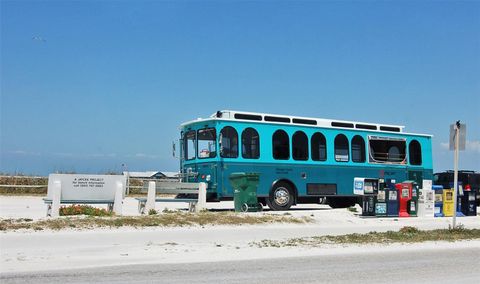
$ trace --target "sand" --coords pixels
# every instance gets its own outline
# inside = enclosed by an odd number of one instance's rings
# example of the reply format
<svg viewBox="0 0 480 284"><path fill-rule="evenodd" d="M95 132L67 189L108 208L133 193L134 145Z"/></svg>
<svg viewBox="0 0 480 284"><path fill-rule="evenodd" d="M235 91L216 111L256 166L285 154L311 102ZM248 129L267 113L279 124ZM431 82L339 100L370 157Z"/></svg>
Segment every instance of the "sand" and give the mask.
<svg viewBox="0 0 480 284"><path fill-rule="evenodd" d="M82 230L68 229L60 231L32 231L0 232L0 272L37 271L151 263L186 263L285 257L322 255L346 253L354 255L368 252L397 250L436 249L447 249L455 247L463 247L480 248L480 240L455 242L430 242L418 244L368 245L324 245L315 248L309 247L259 248L251 243L263 240L282 240L293 238L375 231L397 230L404 226L414 226L420 229L448 228L452 218L363 218L345 209L332 209L325 205L310 204L293 207L289 212L292 216L309 216L315 220L311 224L284 224L225 226L203 226L164 228L147 228L139 229L131 228ZM40 197L0 197L0 218L30 218L36 220L45 218L46 207ZM480 216L457 218L457 222L468 228L480 228ZM124 204L124 215L138 215L136 201L132 198L126 198ZM233 202L207 203L208 209L228 210L233 208ZM171 209L186 208L186 204L171 203L157 204L157 209L161 210L165 207ZM271 212L247 214L271 214Z"/></svg>

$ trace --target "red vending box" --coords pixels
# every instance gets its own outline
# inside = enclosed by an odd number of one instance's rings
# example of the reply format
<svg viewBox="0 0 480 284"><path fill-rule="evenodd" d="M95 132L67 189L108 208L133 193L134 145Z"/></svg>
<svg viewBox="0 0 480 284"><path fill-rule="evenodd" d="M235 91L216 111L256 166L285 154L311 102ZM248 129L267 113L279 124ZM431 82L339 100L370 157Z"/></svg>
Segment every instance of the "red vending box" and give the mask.
<svg viewBox="0 0 480 284"><path fill-rule="evenodd" d="M407 210L408 210L408 206L409 202L412 198L412 188L411 183L397 183L395 186L399 193L399 217L410 217L410 216Z"/></svg>

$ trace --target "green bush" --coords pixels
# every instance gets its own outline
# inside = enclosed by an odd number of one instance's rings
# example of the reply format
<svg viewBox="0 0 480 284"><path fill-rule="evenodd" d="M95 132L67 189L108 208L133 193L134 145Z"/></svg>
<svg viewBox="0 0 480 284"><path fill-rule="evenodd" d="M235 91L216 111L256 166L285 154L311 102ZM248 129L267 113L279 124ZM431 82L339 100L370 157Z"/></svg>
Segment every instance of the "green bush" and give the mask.
<svg viewBox="0 0 480 284"><path fill-rule="evenodd" d="M101 208L97 208L87 205L71 205L69 206L62 206L60 209L60 216L82 215L95 216L111 216L114 214L106 210Z"/></svg>

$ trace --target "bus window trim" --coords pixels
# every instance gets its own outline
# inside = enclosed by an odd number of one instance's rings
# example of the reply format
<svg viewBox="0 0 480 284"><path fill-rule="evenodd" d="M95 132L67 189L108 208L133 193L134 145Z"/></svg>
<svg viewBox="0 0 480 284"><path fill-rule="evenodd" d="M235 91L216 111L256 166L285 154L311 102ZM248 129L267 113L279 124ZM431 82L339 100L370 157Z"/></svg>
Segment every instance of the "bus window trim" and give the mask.
<svg viewBox="0 0 480 284"><path fill-rule="evenodd" d="M218 148L217 141L217 136L216 129L213 127L207 127L199 129L196 132L196 145L197 143L196 155L198 159L205 159L216 158L218 150L216 149ZM199 138L198 140L199 132L203 130L213 130L215 136L213 140L215 147L215 154L214 156L210 156L211 152L209 152L209 156L207 157L201 157L198 152L200 148L198 144L200 140ZM210 141L208 140L201 140L204 141Z"/></svg>
<svg viewBox="0 0 480 284"><path fill-rule="evenodd" d="M400 138L384 136L377 136L369 135L368 138L368 157L369 155L368 163L371 164L381 164L402 165L407 165L407 152L408 148L407 143L407 139L405 138ZM387 141L404 142L405 144L405 149L404 158L403 160L398 162L388 161L379 161L374 158L372 154L373 153L370 141L374 141L376 140Z"/></svg>
<svg viewBox="0 0 480 284"><path fill-rule="evenodd" d="M260 159L261 152L260 135L259 131L253 127L247 127L243 129L241 134L239 138L239 150L241 153L241 155L242 159L249 160L256 160ZM254 131L258 137L257 142L258 143L257 152L258 155L250 157L244 154L244 134L247 130L251 130L250 129ZM253 144L249 144L250 146Z"/></svg>
<svg viewBox="0 0 480 284"><path fill-rule="evenodd" d="M191 161L196 159L197 153L197 134L195 130L190 130L184 133L184 156L186 161ZM189 133L194 133L193 146L194 154L192 158L188 158L188 150L187 152L188 146L188 139Z"/></svg>

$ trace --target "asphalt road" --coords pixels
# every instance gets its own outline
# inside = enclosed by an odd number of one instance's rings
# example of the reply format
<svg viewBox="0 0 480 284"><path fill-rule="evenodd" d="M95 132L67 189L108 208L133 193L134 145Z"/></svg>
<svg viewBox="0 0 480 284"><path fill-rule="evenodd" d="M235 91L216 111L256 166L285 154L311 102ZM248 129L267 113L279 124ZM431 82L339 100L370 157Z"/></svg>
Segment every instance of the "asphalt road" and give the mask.
<svg viewBox="0 0 480 284"><path fill-rule="evenodd" d="M4 284L11 283L187 283L330 283L437 283L476 283L480 277L479 263L480 259L480 248L462 248L458 249L427 250L388 252L366 252L362 255L354 254L344 254L324 256L269 259L246 261L214 262L177 264L132 265L73 270L36 272L28 273L5 273L0 275L0 282Z"/></svg>

